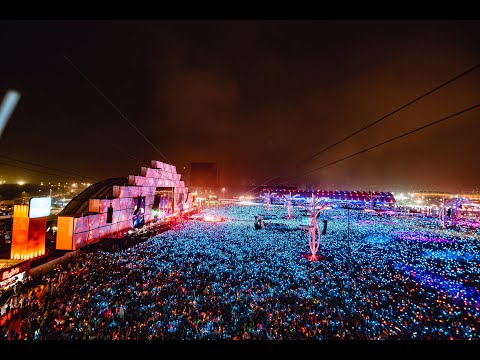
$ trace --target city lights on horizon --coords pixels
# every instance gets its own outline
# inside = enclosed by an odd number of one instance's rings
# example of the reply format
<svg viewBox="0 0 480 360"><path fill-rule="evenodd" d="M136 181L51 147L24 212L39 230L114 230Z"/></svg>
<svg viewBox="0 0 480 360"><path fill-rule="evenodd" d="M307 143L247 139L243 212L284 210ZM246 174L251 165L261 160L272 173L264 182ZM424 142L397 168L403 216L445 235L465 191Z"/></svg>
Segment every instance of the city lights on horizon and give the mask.
<svg viewBox="0 0 480 360"><path fill-rule="evenodd" d="M29 185L34 185L47 186L47 185L55 187L70 187L74 188L87 187L92 185L91 183L87 183L83 182L82 183L74 182L65 182L65 183L53 181L31 181L22 179L18 179L18 178L13 181L9 180L9 178L7 177L0 177L0 184L6 184Z"/></svg>
<svg viewBox="0 0 480 360"><path fill-rule="evenodd" d="M419 205L423 202L419 198L424 194L439 196L444 193L445 199L462 197L466 197L472 200L480 200L480 186L465 190L457 190L449 192L445 191L420 189L416 191L411 185L409 190L395 190L390 191L395 197L398 202L408 202ZM8 176L0 176L0 185L7 184L16 184L20 186L33 185L47 186L57 191L61 189L69 193L81 192L86 188L92 185L92 183L73 181L67 181L63 182L48 180L41 180L33 181L24 177L11 180ZM211 198L208 194L222 198L229 197L233 197L242 191L236 190L234 185L227 186L223 185L214 190L210 189L202 189L202 197ZM299 186L298 191L302 191L303 186ZM368 186L361 186L368 190ZM369 190L377 192L381 190ZM324 191L327 188L323 187ZM322 187L318 187L320 190Z"/></svg>

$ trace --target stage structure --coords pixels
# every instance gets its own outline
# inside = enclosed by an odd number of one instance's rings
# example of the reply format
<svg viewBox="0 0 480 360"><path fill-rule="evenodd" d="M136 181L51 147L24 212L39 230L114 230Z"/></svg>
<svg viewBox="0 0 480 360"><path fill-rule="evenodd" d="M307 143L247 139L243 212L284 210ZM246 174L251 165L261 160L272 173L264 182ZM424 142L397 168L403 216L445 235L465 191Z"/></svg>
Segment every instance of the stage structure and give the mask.
<svg viewBox="0 0 480 360"><path fill-rule="evenodd" d="M117 238L125 236L129 230L142 227L154 221L159 221L187 210L193 206L192 199L189 192L175 166L158 161L152 159L150 167L141 167L141 176L130 175L126 186L113 185L113 198L103 199L89 198L88 214L73 216L58 216L56 248L60 250L75 250L98 241L104 238Z"/></svg>
<svg viewBox="0 0 480 360"><path fill-rule="evenodd" d="M11 251L10 258L16 260L28 260L45 254L46 224L46 220L51 210L51 197L35 197L30 199L29 204L15 205L14 208Z"/></svg>

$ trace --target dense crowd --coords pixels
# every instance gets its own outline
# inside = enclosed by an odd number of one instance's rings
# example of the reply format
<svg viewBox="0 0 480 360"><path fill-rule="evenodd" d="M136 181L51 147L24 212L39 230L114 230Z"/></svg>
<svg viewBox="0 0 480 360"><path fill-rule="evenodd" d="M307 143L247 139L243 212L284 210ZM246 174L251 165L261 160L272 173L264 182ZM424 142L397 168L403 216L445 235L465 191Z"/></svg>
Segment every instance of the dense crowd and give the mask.
<svg viewBox="0 0 480 360"><path fill-rule="evenodd" d="M272 206L268 212L263 205L224 205L202 210L202 214L223 217L225 221L212 223L199 220L187 220L144 242L116 252L83 252L74 260L45 275L41 281L44 288L42 299L29 292L22 302L23 319L19 332L10 333L5 325L0 328L0 336L4 339L94 339L117 340L152 339L480 339L480 256L478 228L448 229L441 227L438 219L400 214L381 214L357 210L327 209L320 214L326 227L319 250L324 260L310 261L305 255L309 250L307 232L300 226L303 222L300 208L293 208L293 219L286 219L287 211L284 206ZM262 229L256 229L254 225L255 215L267 219Z"/></svg>

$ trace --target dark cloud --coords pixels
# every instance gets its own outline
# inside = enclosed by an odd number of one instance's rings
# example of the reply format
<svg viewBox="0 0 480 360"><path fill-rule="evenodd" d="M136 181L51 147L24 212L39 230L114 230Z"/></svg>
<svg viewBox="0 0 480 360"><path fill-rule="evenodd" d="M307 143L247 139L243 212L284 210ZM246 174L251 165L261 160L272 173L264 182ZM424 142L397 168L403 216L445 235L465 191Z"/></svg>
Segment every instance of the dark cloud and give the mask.
<svg viewBox="0 0 480 360"><path fill-rule="evenodd" d="M186 173L190 162L215 161L219 163L222 184L233 185L246 178L255 178L258 184L279 175L282 183L339 189L382 188L388 190L417 188L453 191L478 187L479 171L475 164L479 153L477 143L479 109L455 118L407 137L304 176L309 171L475 104L480 100L480 70L475 71L431 96L306 162L302 161L479 62L480 21L359 21L5 21L0 24L0 41L5 44L0 59L1 91L15 87L23 94L1 139L0 152L19 159L76 172L100 179L137 173L141 167L136 158L147 164L151 159L164 160L161 154ZM12 177L22 170L2 165L2 174ZM33 179L43 178L39 173L27 173Z"/></svg>

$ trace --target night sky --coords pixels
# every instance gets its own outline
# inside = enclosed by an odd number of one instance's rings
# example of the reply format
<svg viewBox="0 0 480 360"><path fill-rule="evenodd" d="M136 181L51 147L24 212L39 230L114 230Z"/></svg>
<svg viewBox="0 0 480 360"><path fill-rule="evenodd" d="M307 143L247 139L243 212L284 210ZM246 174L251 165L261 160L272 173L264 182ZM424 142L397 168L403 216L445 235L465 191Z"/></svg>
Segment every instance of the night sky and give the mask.
<svg viewBox="0 0 480 360"><path fill-rule="evenodd" d="M303 186L335 190L411 190L470 191L480 187L480 107L415 133L317 171L313 170L371 146L480 103L480 68L366 130L313 158L316 153L472 67L480 63L480 21L426 20L356 20L276 21L244 20L214 21L128 20L13 21L1 20L0 93L1 100L8 89L19 90L21 97L0 139L0 163L54 173L60 172L30 165L35 164L67 171L66 176L82 175L87 182L136 174L152 159L172 163L188 182L190 162L218 162L221 185L230 187L251 182ZM50 179L71 180L0 164L0 177L10 183L20 178L29 182Z"/></svg>

